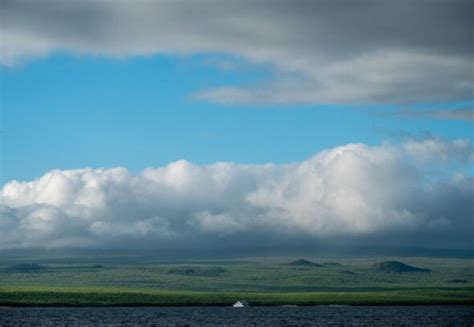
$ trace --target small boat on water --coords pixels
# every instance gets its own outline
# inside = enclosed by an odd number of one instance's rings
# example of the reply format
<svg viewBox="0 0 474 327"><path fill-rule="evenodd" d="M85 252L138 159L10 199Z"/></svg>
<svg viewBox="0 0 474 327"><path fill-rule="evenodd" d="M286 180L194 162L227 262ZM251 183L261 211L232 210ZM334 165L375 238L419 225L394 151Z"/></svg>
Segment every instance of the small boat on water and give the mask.
<svg viewBox="0 0 474 327"><path fill-rule="evenodd" d="M247 301L243 300L241 300L237 301L237 302L233 304L233 307L249 307L250 305Z"/></svg>

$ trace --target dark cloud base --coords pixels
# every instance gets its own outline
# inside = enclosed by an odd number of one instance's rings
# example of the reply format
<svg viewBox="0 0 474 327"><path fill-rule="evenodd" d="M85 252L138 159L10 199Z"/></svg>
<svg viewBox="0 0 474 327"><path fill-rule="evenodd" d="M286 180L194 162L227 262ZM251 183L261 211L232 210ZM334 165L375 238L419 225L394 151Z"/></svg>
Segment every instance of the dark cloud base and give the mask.
<svg viewBox="0 0 474 327"><path fill-rule="evenodd" d="M231 104L382 103L430 103L469 100L473 98L474 84L472 75L474 3L468 0L401 1L383 0L376 1L366 0L357 2L328 0L310 1L305 0L289 1L186 1L124 0L112 1L1 0L2 36L1 64L11 66L59 51L84 55L102 55L115 58L160 54L204 53L211 54L229 54L254 63L271 64L275 71L275 79L264 85L221 85L216 88L202 90L194 95L195 99Z"/></svg>

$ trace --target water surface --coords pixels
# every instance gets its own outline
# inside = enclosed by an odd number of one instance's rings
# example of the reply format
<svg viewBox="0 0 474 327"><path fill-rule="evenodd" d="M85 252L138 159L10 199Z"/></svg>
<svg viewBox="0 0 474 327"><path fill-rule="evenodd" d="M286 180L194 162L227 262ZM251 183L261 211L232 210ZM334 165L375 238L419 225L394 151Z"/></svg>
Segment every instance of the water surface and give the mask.
<svg viewBox="0 0 474 327"><path fill-rule="evenodd" d="M364 307L338 306L315 306L313 307L253 307L243 308L221 307L113 307L89 308L0 308L0 326L53 326L57 325L78 326L149 326L153 325L164 326L294 326L438 326L474 326L474 306L368 306Z"/></svg>

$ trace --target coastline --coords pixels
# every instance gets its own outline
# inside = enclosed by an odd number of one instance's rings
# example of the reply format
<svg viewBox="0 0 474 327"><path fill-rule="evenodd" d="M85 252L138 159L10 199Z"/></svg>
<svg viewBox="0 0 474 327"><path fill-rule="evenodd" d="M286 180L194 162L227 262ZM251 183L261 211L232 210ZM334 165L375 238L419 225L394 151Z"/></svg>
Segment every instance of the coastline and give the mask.
<svg viewBox="0 0 474 327"><path fill-rule="evenodd" d="M178 291L160 290L144 290L105 288L63 288L36 287L32 288L20 287L0 287L0 307L145 307L224 306L230 306L239 299L244 299L250 302L252 306L304 306L327 305L371 306L416 305L474 305L474 290L470 288L459 290L427 290L419 289L413 290L349 292L221 292Z"/></svg>

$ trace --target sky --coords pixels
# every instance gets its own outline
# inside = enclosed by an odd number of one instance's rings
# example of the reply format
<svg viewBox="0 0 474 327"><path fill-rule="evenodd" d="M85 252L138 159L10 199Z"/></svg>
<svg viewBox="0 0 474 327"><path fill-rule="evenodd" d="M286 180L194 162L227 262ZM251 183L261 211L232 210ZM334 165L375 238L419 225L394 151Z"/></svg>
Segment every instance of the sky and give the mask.
<svg viewBox="0 0 474 327"><path fill-rule="evenodd" d="M473 32L474 10L472 2L439 0L406 2L386 1L229 1L110 1L1 0L0 133L0 250L22 248L155 248L236 247L244 238L249 245L284 247L303 243L311 247L332 244L466 249L473 250L474 210L474 105Z"/></svg>

